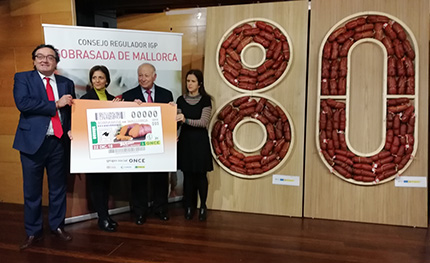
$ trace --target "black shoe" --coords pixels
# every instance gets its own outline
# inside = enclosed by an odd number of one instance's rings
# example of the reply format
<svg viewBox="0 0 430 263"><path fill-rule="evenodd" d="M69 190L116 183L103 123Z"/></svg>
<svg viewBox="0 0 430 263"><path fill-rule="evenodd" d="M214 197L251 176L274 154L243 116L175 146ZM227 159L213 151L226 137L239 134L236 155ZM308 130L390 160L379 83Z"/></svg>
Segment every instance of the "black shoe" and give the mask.
<svg viewBox="0 0 430 263"><path fill-rule="evenodd" d="M200 207L199 216L199 220L202 221L206 221L207 213L207 208L205 207L201 208Z"/></svg>
<svg viewBox="0 0 430 263"><path fill-rule="evenodd" d="M27 237L24 242L20 245L20 250L24 250L25 249L42 240L43 240L44 237L42 233L41 235L27 236Z"/></svg>
<svg viewBox="0 0 430 263"><path fill-rule="evenodd" d="M146 221L146 217L143 215L138 215L137 214L135 223L138 225L143 225Z"/></svg>
<svg viewBox="0 0 430 263"><path fill-rule="evenodd" d="M99 219L98 221L98 225L101 230L109 232L114 232L116 231L116 227L110 223L108 219Z"/></svg>
<svg viewBox="0 0 430 263"><path fill-rule="evenodd" d="M61 227L54 230L52 230L51 233L53 235L59 239L63 241L68 241L72 240L72 236L62 228Z"/></svg>
<svg viewBox="0 0 430 263"><path fill-rule="evenodd" d="M109 216L107 218L108 221L112 226L117 227L118 225L119 224L115 221Z"/></svg>
<svg viewBox="0 0 430 263"><path fill-rule="evenodd" d="M155 213L155 214L160 220L164 221L168 221L169 219L169 217L167 213L162 211L158 212Z"/></svg>
<svg viewBox="0 0 430 263"><path fill-rule="evenodd" d="M185 210L185 219L190 220L193 218L193 211L191 207L187 207Z"/></svg>

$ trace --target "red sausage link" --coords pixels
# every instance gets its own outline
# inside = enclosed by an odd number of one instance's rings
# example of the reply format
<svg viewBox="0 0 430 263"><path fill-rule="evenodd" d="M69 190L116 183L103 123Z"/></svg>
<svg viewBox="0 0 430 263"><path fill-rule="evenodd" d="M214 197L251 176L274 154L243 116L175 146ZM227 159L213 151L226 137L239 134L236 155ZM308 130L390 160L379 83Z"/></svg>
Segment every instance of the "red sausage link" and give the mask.
<svg viewBox="0 0 430 263"><path fill-rule="evenodd" d="M368 17L367 15L366 21L367 19L367 23L385 23L389 22L389 18L385 16L377 15L369 15Z"/></svg>
<svg viewBox="0 0 430 263"><path fill-rule="evenodd" d="M279 156L275 153L272 154L268 156L264 156L260 161L261 165L265 165L276 159L277 156Z"/></svg>
<svg viewBox="0 0 430 263"><path fill-rule="evenodd" d="M328 41L332 42L333 41L340 35L346 32L346 27L343 27L339 28L336 30L329 36Z"/></svg>
<svg viewBox="0 0 430 263"><path fill-rule="evenodd" d="M212 130L211 135L212 138L218 138L219 134L222 124L222 122L218 120L215 124Z"/></svg>
<svg viewBox="0 0 430 263"><path fill-rule="evenodd" d="M288 120L287 116L286 115L282 109L281 110L280 106L276 105L275 108L278 113L278 115L281 119L282 122L287 122Z"/></svg>
<svg viewBox="0 0 430 263"><path fill-rule="evenodd" d="M389 23L384 23L383 25L383 29L386 35L392 40L396 39L397 37L397 35Z"/></svg>
<svg viewBox="0 0 430 263"><path fill-rule="evenodd" d="M225 106L220 112L218 116L218 118L222 120L232 111L233 107L229 104Z"/></svg>
<svg viewBox="0 0 430 263"><path fill-rule="evenodd" d="M247 36L253 36L259 34L260 30L259 28L251 28L249 29L245 29L243 32L244 35Z"/></svg>
<svg viewBox="0 0 430 263"><path fill-rule="evenodd" d="M409 41L407 39L403 41L403 44L405 52L409 58L413 60L415 57L415 53Z"/></svg>
<svg viewBox="0 0 430 263"><path fill-rule="evenodd" d="M270 123L266 125L266 129L268 134L268 138L271 140L275 140L276 138L275 131L274 127L272 123Z"/></svg>
<svg viewBox="0 0 430 263"><path fill-rule="evenodd" d="M343 168L342 167L338 165L334 165L333 168L340 174L346 178L352 178L352 175Z"/></svg>
<svg viewBox="0 0 430 263"><path fill-rule="evenodd" d="M229 168L231 167L231 163L222 155L221 155L219 156L218 157L218 158L221 162L222 164Z"/></svg>
<svg viewBox="0 0 430 263"><path fill-rule="evenodd" d="M255 107L248 107L250 108L246 108L239 111L239 115L245 116L249 116L255 113Z"/></svg>
<svg viewBox="0 0 430 263"><path fill-rule="evenodd" d="M246 162L244 163L253 162L257 162L262 161L260 160L264 157L260 155L253 155L251 156L246 156L243 160Z"/></svg>
<svg viewBox="0 0 430 263"><path fill-rule="evenodd" d="M223 42L222 47L226 49L227 49L235 38L236 38L236 34L234 33L233 33Z"/></svg>
<svg viewBox="0 0 430 263"><path fill-rule="evenodd" d="M228 125L228 128L232 131L238 123L242 120L244 116L239 114L234 118L233 119Z"/></svg>
<svg viewBox="0 0 430 263"><path fill-rule="evenodd" d="M282 147L280 153L279 151L279 156L282 160L284 158L287 153L289 149L290 143L288 140Z"/></svg>
<svg viewBox="0 0 430 263"><path fill-rule="evenodd" d="M262 115L257 113L256 113L251 116L256 119L257 119L263 123L265 125L269 123L268 119Z"/></svg>
<svg viewBox="0 0 430 263"><path fill-rule="evenodd" d="M274 142L269 140L270 141L267 141L265 145L263 147L260 153L264 156L268 156L272 150L274 146Z"/></svg>
<svg viewBox="0 0 430 263"><path fill-rule="evenodd" d="M214 151L216 155L221 155L222 151L217 140L214 138L211 139L211 140Z"/></svg>
<svg viewBox="0 0 430 263"><path fill-rule="evenodd" d="M366 157L362 157L356 156L352 158L353 162L356 163L372 164L373 163L372 159Z"/></svg>
<svg viewBox="0 0 430 263"><path fill-rule="evenodd" d="M226 56L226 52L225 48L220 48L219 57L219 66L223 66L225 63Z"/></svg>
<svg viewBox="0 0 430 263"><path fill-rule="evenodd" d="M247 36L249 37L246 37L242 40L240 42L236 48L237 52L240 53L246 45L247 45L253 40L252 36ZM239 58L240 59L236 61L238 61L241 59Z"/></svg>
<svg viewBox="0 0 430 263"><path fill-rule="evenodd" d="M364 25L366 23L366 19L364 17L360 17L345 24L345 26L348 30L356 28L358 26Z"/></svg>
<svg viewBox="0 0 430 263"><path fill-rule="evenodd" d="M231 165L229 168L233 171L241 174L246 174L246 169L241 167L239 167L235 165Z"/></svg>
<svg viewBox="0 0 430 263"><path fill-rule="evenodd" d="M240 57L236 51L231 48L227 48L226 51L226 52L230 57L236 61L240 62L238 61L240 61ZM237 51L239 48L238 46ZM241 44L243 42L242 40ZM240 52L239 50L238 52ZM239 45L240 47L240 44Z"/></svg>
<svg viewBox="0 0 430 263"><path fill-rule="evenodd" d="M245 166L247 169L260 168L261 168L261 166L260 162L249 162L251 163L246 163Z"/></svg>
<svg viewBox="0 0 430 263"><path fill-rule="evenodd" d="M245 97L241 97L237 99L234 101L233 101L232 105L233 103L233 106L237 107L245 102L247 102L250 98L250 96L243 96Z"/></svg>
<svg viewBox="0 0 430 263"><path fill-rule="evenodd" d="M254 99L252 99L239 105L239 109L244 109L255 106L257 103L258 102Z"/></svg>
<svg viewBox="0 0 430 263"><path fill-rule="evenodd" d="M234 146L232 135L232 131L228 129L227 129L225 137L225 141L228 147L233 148L231 147L235 147Z"/></svg>
<svg viewBox="0 0 430 263"><path fill-rule="evenodd" d="M392 25L392 29L397 33L398 38L402 41L406 40L406 36L407 37L405 32L402 26L400 25L396 22L395 21Z"/></svg>
<svg viewBox="0 0 430 263"><path fill-rule="evenodd" d="M245 162L238 158L238 157L231 155L228 157L228 161L234 165L235 165L239 167L245 167Z"/></svg>
<svg viewBox="0 0 430 263"><path fill-rule="evenodd" d="M359 26L358 25L355 29L355 32L373 31L375 25L373 24L364 24Z"/></svg>

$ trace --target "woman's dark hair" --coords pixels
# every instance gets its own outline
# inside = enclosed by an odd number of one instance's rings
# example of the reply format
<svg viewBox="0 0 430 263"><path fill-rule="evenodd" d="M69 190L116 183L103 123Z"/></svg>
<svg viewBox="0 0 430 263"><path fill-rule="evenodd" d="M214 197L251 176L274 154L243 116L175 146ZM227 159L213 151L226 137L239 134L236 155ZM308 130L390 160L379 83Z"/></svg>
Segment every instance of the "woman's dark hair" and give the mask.
<svg viewBox="0 0 430 263"><path fill-rule="evenodd" d="M32 54L32 58L33 60L35 59L37 50L41 49L42 48L48 48L52 49L55 53L55 57L57 64L60 60L58 52L58 50L54 48L54 46L47 44L42 44L38 46L33 50Z"/></svg>
<svg viewBox="0 0 430 263"><path fill-rule="evenodd" d="M196 76L198 82L199 88L199 94L203 96L207 96L211 98L212 100L212 96L207 93L204 86L204 80L202 71L197 69L192 69L188 71L185 78L185 85L187 85L187 79L188 75L192 75ZM186 91L188 94L188 90L186 87Z"/></svg>
<svg viewBox="0 0 430 263"><path fill-rule="evenodd" d="M90 83L92 84L92 78L94 74L95 71L99 71L103 72L106 78L106 87L110 84L111 80L109 71L106 66L101 65L98 65L94 66L90 69L89 76Z"/></svg>

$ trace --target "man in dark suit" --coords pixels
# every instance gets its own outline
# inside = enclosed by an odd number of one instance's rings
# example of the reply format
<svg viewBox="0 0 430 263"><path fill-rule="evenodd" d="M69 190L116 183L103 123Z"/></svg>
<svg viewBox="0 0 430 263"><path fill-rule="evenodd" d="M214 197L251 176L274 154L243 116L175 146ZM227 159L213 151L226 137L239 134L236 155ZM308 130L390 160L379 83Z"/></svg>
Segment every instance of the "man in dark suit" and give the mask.
<svg viewBox="0 0 430 263"><path fill-rule="evenodd" d="M66 210L66 189L67 163L65 150L70 142L71 105L74 97L74 84L70 79L54 74L59 58L58 52L53 46L42 44L35 48L32 54L34 69L33 71L15 73L13 93L16 105L20 113L20 117L13 145L14 148L20 151L24 188L24 218L27 237L19 249L24 249L43 239L42 196L43 177L45 167L48 176L49 198L49 226L52 234L62 240L67 241L72 239L71 235L63 230Z"/></svg>
<svg viewBox="0 0 430 263"><path fill-rule="evenodd" d="M155 214L161 219L165 221L169 219L167 208L168 200L168 172L159 172L156 173L132 174L132 204L136 218L136 224L140 225L145 223L148 210L148 180L151 184L151 186L154 193L154 201L153 205ZM122 97L125 101L134 101L140 104L144 102L168 103L173 101L173 97L172 92L154 84L157 76L155 67L147 62L138 67L138 78L139 86L128 91L123 94Z"/></svg>

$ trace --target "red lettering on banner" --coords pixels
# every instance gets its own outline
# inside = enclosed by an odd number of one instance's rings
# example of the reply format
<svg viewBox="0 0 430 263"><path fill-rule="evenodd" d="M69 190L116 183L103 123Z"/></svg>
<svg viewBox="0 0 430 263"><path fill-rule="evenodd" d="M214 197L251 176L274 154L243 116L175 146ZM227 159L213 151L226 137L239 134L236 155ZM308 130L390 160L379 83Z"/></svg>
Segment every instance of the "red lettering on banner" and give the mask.
<svg viewBox="0 0 430 263"><path fill-rule="evenodd" d="M160 53L153 53L143 52L139 53L137 52L133 52L132 57L133 60L153 61L163 61L176 62L178 61L177 56L175 53L164 53L166 52Z"/></svg>
<svg viewBox="0 0 430 263"><path fill-rule="evenodd" d="M130 53L129 51L123 52L124 51L119 51L118 54L118 59L121 60L129 60L130 58Z"/></svg>
<svg viewBox="0 0 430 263"><path fill-rule="evenodd" d="M116 58L115 53L112 51L108 51L104 50L104 51L87 50L81 51L83 50L75 50L71 49L67 50L68 49L63 49L59 51L60 57L64 59L87 59L92 60L96 59L103 60L115 60ZM128 52L124 52L122 60L123 59L129 59L129 55Z"/></svg>

